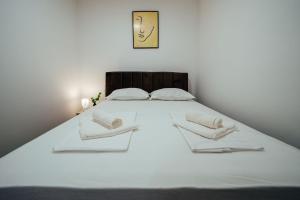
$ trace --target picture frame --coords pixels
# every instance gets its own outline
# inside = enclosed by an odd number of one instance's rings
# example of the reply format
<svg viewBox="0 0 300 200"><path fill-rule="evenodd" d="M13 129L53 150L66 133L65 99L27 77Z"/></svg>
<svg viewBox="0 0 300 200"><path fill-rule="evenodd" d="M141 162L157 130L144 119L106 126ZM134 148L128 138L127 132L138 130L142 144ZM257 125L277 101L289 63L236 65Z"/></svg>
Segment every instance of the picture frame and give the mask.
<svg viewBox="0 0 300 200"><path fill-rule="evenodd" d="M133 48L136 49L152 49L159 48L159 11L132 11L132 22L133 44Z"/></svg>

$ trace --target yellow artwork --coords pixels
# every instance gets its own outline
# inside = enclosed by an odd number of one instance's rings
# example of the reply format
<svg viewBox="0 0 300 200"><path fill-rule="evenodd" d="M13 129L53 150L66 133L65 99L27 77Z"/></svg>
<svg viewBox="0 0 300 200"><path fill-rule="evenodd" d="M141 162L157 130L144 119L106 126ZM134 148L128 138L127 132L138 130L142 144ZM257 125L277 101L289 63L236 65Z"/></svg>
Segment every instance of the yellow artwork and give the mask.
<svg viewBox="0 0 300 200"><path fill-rule="evenodd" d="M132 13L133 33L133 48L159 48L159 15L158 11L133 11Z"/></svg>

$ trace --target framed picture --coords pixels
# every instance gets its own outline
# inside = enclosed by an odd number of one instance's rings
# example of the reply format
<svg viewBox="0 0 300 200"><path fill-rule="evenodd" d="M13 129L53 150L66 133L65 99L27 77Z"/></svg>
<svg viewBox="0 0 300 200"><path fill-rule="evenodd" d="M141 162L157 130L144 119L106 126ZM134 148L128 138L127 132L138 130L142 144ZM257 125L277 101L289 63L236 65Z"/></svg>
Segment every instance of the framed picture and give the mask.
<svg viewBox="0 0 300 200"><path fill-rule="evenodd" d="M155 48L159 48L159 12L157 11L133 11L132 14L133 37L133 47L134 49Z"/></svg>

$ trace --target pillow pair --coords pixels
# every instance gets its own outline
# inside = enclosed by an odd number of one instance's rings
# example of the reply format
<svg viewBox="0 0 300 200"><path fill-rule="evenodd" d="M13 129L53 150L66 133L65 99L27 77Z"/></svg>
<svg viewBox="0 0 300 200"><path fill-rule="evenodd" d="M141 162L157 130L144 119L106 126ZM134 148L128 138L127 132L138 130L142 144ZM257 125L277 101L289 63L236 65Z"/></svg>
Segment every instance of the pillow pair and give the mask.
<svg viewBox="0 0 300 200"><path fill-rule="evenodd" d="M141 89L137 88L127 88L123 89L118 89L113 91L110 95L106 97L109 100L145 100L149 98L150 95L150 100L154 99L159 100L174 100L172 101L181 100L191 100L195 98L194 96L187 92L181 89L175 88L167 88L156 90L149 94L149 93Z"/></svg>

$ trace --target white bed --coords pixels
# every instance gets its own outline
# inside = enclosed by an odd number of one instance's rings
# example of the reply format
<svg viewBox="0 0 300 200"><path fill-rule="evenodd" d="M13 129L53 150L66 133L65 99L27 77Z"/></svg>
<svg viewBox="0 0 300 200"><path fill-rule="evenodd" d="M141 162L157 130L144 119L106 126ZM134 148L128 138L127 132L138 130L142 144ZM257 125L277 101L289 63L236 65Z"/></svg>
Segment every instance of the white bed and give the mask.
<svg viewBox="0 0 300 200"><path fill-rule="evenodd" d="M300 178L300 150L268 136L241 123L234 121L239 128L241 133L245 133L245 137L264 146L265 150L260 152L208 153L193 153L177 128L172 125L170 113L174 111L181 112L192 110L202 111L222 116L225 120L232 120L227 117L204 106L194 101L105 101L80 115L91 115L94 108L110 112L131 111L137 112L136 121L139 125L139 130L133 133L128 151L124 152L101 153L97 152L91 153L70 152L66 153L53 153L53 147L69 134L78 132L78 121L80 116L75 117L26 144L0 159L0 189L20 187L41 187L99 189L167 189L185 188L208 189L226 189L272 187L296 187L299 194Z"/></svg>
<svg viewBox="0 0 300 200"><path fill-rule="evenodd" d="M90 115L94 108L98 108L109 112L132 111L137 112L136 122L140 125L140 129L133 134L128 152L110 153L53 153L51 149L69 133L78 131L78 122L79 116L73 118L12 152L0 159L0 187L31 186L57 187L94 188L179 188L183 187L200 188L231 188L273 186L285 186L300 187L300 151L293 147L235 121L241 132L245 133L245 136L264 146L265 152L241 152L217 154L206 154L192 153L179 131L172 124L169 113L175 110L179 111L198 110L219 115L228 120L230 119L194 101L105 101L80 115Z"/></svg>

